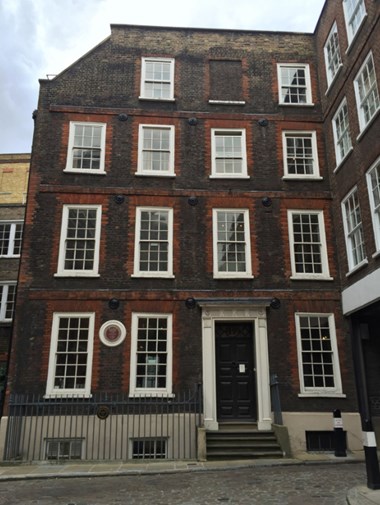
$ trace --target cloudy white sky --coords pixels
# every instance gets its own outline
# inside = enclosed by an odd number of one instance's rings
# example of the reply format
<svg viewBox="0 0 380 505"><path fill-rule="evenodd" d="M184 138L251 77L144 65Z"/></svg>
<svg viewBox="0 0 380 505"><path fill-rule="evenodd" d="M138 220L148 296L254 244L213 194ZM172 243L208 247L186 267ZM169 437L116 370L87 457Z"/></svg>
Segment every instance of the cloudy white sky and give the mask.
<svg viewBox="0 0 380 505"><path fill-rule="evenodd" d="M37 106L39 78L46 78L46 74L57 74L93 47L110 35L110 24L129 24L263 30L313 32L325 0L233 0L121 0L0 0L0 153L30 152L33 132L32 112Z"/></svg>

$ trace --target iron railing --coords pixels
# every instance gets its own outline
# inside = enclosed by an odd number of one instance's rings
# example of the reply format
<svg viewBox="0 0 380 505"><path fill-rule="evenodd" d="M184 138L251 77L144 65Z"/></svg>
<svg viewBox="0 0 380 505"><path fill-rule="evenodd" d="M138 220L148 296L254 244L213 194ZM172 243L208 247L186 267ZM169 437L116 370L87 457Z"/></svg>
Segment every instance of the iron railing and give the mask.
<svg viewBox="0 0 380 505"><path fill-rule="evenodd" d="M177 394L172 398L158 396L152 397L131 397L120 394L113 395L97 394L89 398L69 398L61 397L45 399L34 395L14 395L10 397L3 460L28 462L47 460L60 462L64 460L75 459L89 461L143 459L197 459L197 428L202 424L201 387L193 391Z"/></svg>

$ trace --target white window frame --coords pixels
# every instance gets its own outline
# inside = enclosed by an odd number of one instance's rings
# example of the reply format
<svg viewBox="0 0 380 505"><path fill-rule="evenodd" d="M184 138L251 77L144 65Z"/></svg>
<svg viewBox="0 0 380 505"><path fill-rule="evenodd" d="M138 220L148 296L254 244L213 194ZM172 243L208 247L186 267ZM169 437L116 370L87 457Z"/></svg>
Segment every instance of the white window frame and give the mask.
<svg viewBox="0 0 380 505"><path fill-rule="evenodd" d="M50 347L48 373L45 398L62 396L91 397L91 392L92 366L93 356L94 327L95 323L95 312L54 312L53 316ZM58 335L60 327L60 319L71 318L75 319L80 318L88 318L89 322L87 347L86 375L84 388L59 388L55 387L56 365L56 358L58 350Z"/></svg>
<svg viewBox="0 0 380 505"><path fill-rule="evenodd" d="M334 313L307 313L297 312L295 316L297 346L298 362L300 386L300 397L313 396L336 396L345 397L342 391L342 385L339 358L336 334ZM331 348L328 352L331 354L331 363L328 363L328 366L332 366L333 370L334 387L324 386L320 387L316 386L306 386L305 381L303 365L304 366L300 319L303 317L312 318L328 318L329 333ZM310 353L314 352L315 353L319 351L310 349ZM314 363L314 368L316 368L319 364ZM321 342L323 342L323 337L321 334ZM320 333L323 328L319 328ZM327 376L323 373L323 377Z"/></svg>
<svg viewBox="0 0 380 505"><path fill-rule="evenodd" d="M343 0L343 8L349 46L350 46L354 39L358 31L366 16L366 12L364 0Z"/></svg>
<svg viewBox="0 0 380 505"><path fill-rule="evenodd" d="M292 280L306 279L315 280L333 280L329 273L329 268L327 248L324 219L324 214L323 210L315 210L296 209L292 210L288 210L288 226L289 236L290 254L292 274L291 277ZM297 272L296 270L295 247L293 221L293 215L305 215L309 216L312 215L318 217L318 222L320 242L318 244L320 248L319 252L320 256L322 273L304 272ZM318 243L313 242L309 243L313 245ZM307 244L306 242L302 242L302 244Z"/></svg>
<svg viewBox="0 0 380 505"><path fill-rule="evenodd" d="M251 255L250 227L249 216L249 209L231 208L219 208L217 209L213 209L213 277L219 279L226 279L253 278L252 272ZM218 217L219 213L243 214L244 220L244 242L245 264L245 271L236 271L228 272L219 270L218 246L219 242L218 231Z"/></svg>
<svg viewBox="0 0 380 505"><path fill-rule="evenodd" d="M349 270L349 274L358 269L363 265L367 264L368 262L366 255L363 224L361 216L361 210L357 187L355 186L346 196L342 201L341 205L342 209L343 224L345 236L346 248ZM352 200L355 196L360 215L360 222L355 224L354 228L349 227L347 222L348 220L347 205L350 200L352 208ZM362 257L360 260L356 260L353 251L358 249L362 251ZM359 234L360 243L356 245L356 243ZM357 210L354 214L357 216Z"/></svg>
<svg viewBox="0 0 380 505"><path fill-rule="evenodd" d="M69 134L69 138L67 156L66 166L64 171L67 172L90 174L96 174L105 175L105 151L106 129L106 123L90 122L84 122L70 121ZM75 134L77 126L88 127L99 127L101 132L100 139L100 146L98 147L87 146L89 150L93 149L93 150L97 149L99 152L99 168L74 168L74 153L75 149L87 150L82 146L75 146Z"/></svg>
<svg viewBox="0 0 380 505"><path fill-rule="evenodd" d="M356 100L358 114L359 120L360 130L362 133L371 122L380 109L380 100L378 88L377 79L373 56L372 52L370 51L354 80L354 85ZM371 61L373 71L372 82L366 85L367 88L364 95L361 92L364 83L365 85L367 80L364 75L366 73L369 77L368 67ZM369 102L374 106L368 115L364 110L367 106Z"/></svg>
<svg viewBox="0 0 380 505"><path fill-rule="evenodd" d="M170 101L174 101L174 80L175 58L148 57L143 57L141 64L141 78L140 95L139 99L149 100ZM154 96L150 96L146 89L146 84L149 79L147 79L147 64L151 63L160 63L169 64L170 68L170 76L169 80L156 80L152 79L151 82L163 83L164 84L169 84L169 96L167 97L160 96L156 97Z"/></svg>
<svg viewBox="0 0 380 505"><path fill-rule="evenodd" d="M174 396L172 392L172 377L173 355L172 343L173 337L173 316L169 313L148 313L132 312L131 335L131 352L130 375L130 387L129 396L133 397L144 396L159 396L163 397L168 396ZM153 388L137 387L136 381L137 375L137 357L138 325L140 318L165 319L167 320L167 334L166 357L166 387L164 388L159 387ZM147 349L147 354L150 352Z"/></svg>
<svg viewBox="0 0 380 505"><path fill-rule="evenodd" d="M287 106L309 106L314 105L312 101L310 70L309 64L295 63L282 63L277 65L278 84L279 90L279 104ZM285 86L282 81L282 70L287 68L303 69L305 73L305 88L306 102L286 102L283 97L282 88L289 88L289 86ZM294 86L300 88L302 86Z"/></svg>
<svg viewBox="0 0 380 505"><path fill-rule="evenodd" d="M1 291L0 296L0 322L12 322L13 318L15 306L15 299L16 289L17 283L10 281L8 282L0 282ZM9 287L11 286L14 287L14 293L13 300L10 299ZM11 306L12 317L6 317L7 313L8 305L12 305Z"/></svg>
<svg viewBox="0 0 380 505"><path fill-rule="evenodd" d="M352 150L352 144L349 121L348 106L346 98L344 98L340 104L336 112L333 117L332 122L334 142L336 162L336 170L346 158ZM345 108L346 113L343 112Z"/></svg>
<svg viewBox="0 0 380 505"><path fill-rule="evenodd" d="M369 196L370 205L376 248L376 256L380 254L380 156L376 161L370 168L367 172L366 176L367 178L367 185ZM373 178L376 180L376 185L373 184Z"/></svg>
<svg viewBox="0 0 380 505"><path fill-rule="evenodd" d="M173 271L173 209L168 207L136 207L136 214L135 237L134 264L134 270L133 277L174 278ZM146 271L140 269L140 259L141 247L140 243L141 221L141 216L143 212L165 212L168 216L168 236L166 241L168 245L167 270L163 271ZM156 242L153 239L148 242Z"/></svg>
<svg viewBox="0 0 380 505"><path fill-rule="evenodd" d="M247 163L246 140L246 129L211 128L211 151L212 161L211 165L212 169L210 178L249 178L247 171ZM217 172L217 163L218 155L216 145L216 137L219 137L235 136L241 138L241 156L237 159L241 159L241 173L235 173ZM226 153L224 157L219 159L228 160L236 159Z"/></svg>
<svg viewBox="0 0 380 505"><path fill-rule="evenodd" d="M98 277L99 275L98 271L99 267L99 253L101 229L102 205L63 205L59 251L58 264L56 277L64 276L65 277ZM69 214L70 209L96 210L96 225L94 241L95 241L93 265L92 269L85 270L65 269L67 237ZM77 241L81 241L79 237Z"/></svg>
<svg viewBox="0 0 380 505"><path fill-rule="evenodd" d="M139 127L138 150L138 163L136 175L159 176L175 176L174 164L175 156L175 127L170 125L162 125L140 124ZM144 149L144 134L146 130L169 131L169 149ZM151 153L159 153L168 152L168 168L165 170L160 169L156 170L151 169L147 171L144 167L144 154L145 150Z"/></svg>
<svg viewBox="0 0 380 505"><path fill-rule="evenodd" d="M282 131L283 150L284 178L295 179L321 179L319 171L319 166L317 142L317 138L316 131ZM299 158L301 160L306 160L310 159L312 162L312 173L308 174L303 173L295 174L289 172L288 158L290 157L288 151L288 145L287 140L288 138L301 139L310 139L311 145L311 156L305 156L305 154Z"/></svg>
<svg viewBox="0 0 380 505"><path fill-rule="evenodd" d="M21 220L10 221L8 220L0 221L0 225L10 225L10 233L9 240L8 249L6 254L0 254L0 258L16 258L20 257L22 243L23 229L23 221ZM16 254L14 252L15 248L15 244L17 229L21 224L20 253Z"/></svg>
<svg viewBox="0 0 380 505"><path fill-rule="evenodd" d="M328 87L330 87L343 65L342 62L339 41L337 26L336 20L333 24L324 46L325 65Z"/></svg>

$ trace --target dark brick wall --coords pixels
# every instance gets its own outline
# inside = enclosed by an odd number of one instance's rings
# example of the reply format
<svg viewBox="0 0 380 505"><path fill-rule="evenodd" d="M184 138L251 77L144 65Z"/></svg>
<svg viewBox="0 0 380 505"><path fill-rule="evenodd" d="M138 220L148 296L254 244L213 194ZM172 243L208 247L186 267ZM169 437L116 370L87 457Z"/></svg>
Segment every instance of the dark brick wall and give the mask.
<svg viewBox="0 0 380 505"><path fill-rule="evenodd" d="M327 163L332 192L334 196L333 205L338 257L340 258L340 276L343 289L357 282L379 267L379 258L371 258L375 250L375 245L370 211L367 185L365 174L380 154L379 139L380 117L379 113L361 135L360 132L354 86L356 76L370 51L372 51L374 60L378 86L380 86L380 3L369 0L365 0L367 15L356 37L348 47L342 2L326 2L316 30L316 41L320 87L325 119L324 124ZM348 266L341 208L341 202L354 186L358 186L358 192L364 229L364 236L368 265L347 278ZM344 96L347 102L353 150L334 174L336 165L332 127L332 119ZM327 85L323 49L327 37L333 24L336 19L343 67L327 91Z"/></svg>

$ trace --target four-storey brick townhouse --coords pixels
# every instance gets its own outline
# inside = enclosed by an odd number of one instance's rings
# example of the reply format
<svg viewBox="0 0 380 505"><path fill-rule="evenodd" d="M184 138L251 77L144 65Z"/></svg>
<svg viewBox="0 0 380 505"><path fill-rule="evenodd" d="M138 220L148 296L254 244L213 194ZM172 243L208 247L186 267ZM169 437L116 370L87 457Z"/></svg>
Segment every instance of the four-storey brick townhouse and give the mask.
<svg viewBox="0 0 380 505"><path fill-rule="evenodd" d="M42 80L35 126L29 191L8 389L8 409L1 425L6 459L19 458L153 458L240 457L270 453L273 427L285 452L327 448L332 438L333 410L341 409L349 450L361 449L349 320L355 298L350 291L370 271L375 285L377 255L368 250L366 262L346 267L345 242L341 204L348 210L355 200L354 185L358 186L360 204L376 170L376 114L379 98L373 90L373 105L355 107L364 86L377 84L375 41L379 4L370 0L326 2L315 34L111 25L111 36L52 80ZM352 125L352 154L341 152L347 145L344 135L345 102ZM364 232L376 252L370 220ZM356 110L365 115L370 108L371 119L354 119ZM365 12L360 23L353 18L352 9ZM367 203L368 213L378 218L378 208ZM262 433L261 447L261 452L253 443ZM369 330L368 347L376 348Z"/></svg>
<svg viewBox="0 0 380 505"><path fill-rule="evenodd" d="M20 257L24 216L27 190L30 154L0 154L0 161L0 409L2 404L7 367L16 291Z"/></svg>

